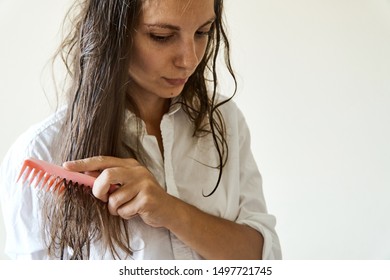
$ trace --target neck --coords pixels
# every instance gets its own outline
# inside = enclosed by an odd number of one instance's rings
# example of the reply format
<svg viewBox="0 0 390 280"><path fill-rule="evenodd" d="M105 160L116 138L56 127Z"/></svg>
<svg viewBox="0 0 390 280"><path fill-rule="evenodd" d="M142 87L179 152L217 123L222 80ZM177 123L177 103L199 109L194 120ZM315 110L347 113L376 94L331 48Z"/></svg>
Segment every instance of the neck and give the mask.
<svg viewBox="0 0 390 280"><path fill-rule="evenodd" d="M135 112L139 118L141 118L145 123L149 123L161 122L162 116L168 112L171 100L169 99L163 98L156 96L140 95L136 94L132 94L131 99L135 104L137 108L137 112Z"/></svg>
<svg viewBox="0 0 390 280"><path fill-rule="evenodd" d="M163 146L161 133L160 126L163 116L168 112L171 100L170 99L162 98L155 96L147 96L145 95L141 96L136 94L132 94L131 97L133 101L137 107L138 111L137 113L139 118L141 118L145 124L146 128L148 134L156 137L161 152L163 155Z"/></svg>
<svg viewBox="0 0 390 280"><path fill-rule="evenodd" d="M137 103L137 108L138 106L140 116L139 116L146 124L153 125L157 125L159 126L164 115L168 112L170 104L170 99L166 99L158 98L160 99L148 100L148 102L144 102L141 104Z"/></svg>

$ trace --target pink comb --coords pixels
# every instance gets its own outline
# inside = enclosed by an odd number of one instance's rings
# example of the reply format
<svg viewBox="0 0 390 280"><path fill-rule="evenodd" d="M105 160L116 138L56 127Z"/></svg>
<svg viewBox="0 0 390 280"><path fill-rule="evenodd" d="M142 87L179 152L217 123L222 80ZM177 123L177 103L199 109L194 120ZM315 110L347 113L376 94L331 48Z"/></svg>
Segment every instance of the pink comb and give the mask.
<svg viewBox="0 0 390 280"><path fill-rule="evenodd" d="M93 185L96 178L82 173L69 171L59 166L40 160L33 158L29 158L24 161L22 168L18 176L18 182L25 172L22 183L29 182L35 187L39 185L44 189L46 185L46 190L62 188L64 187L64 180L67 182L78 183L78 185L83 185L92 188ZM32 184L34 182L35 180L35 184Z"/></svg>

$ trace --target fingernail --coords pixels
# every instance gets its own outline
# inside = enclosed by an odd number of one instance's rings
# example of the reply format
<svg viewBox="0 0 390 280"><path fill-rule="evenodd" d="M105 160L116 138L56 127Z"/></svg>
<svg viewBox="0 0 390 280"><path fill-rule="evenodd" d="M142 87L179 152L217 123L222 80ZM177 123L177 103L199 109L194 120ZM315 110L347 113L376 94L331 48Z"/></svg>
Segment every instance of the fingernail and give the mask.
<svg viewBox="0 0 390 280"><path fill-rule="evenodd" d="M67 167L72 167L70 166L74 165L74 161L67 161L63 163L62 166L66 168Z"/></svg>

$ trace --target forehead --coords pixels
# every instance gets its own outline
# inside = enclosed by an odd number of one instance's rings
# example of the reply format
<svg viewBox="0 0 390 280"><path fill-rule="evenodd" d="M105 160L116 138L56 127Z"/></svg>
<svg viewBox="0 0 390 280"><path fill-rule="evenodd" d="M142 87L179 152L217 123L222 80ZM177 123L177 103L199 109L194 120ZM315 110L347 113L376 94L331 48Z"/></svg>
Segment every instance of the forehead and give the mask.
<svg viewBox="0 0 390 280"><path fill-rule="evenodd" d="M193 23L194 24L202 23L206 20L208 20L214 16L214 0L144 0L142 5L141 22L163 22L175 24L184 23L189 24Z"/></svg>

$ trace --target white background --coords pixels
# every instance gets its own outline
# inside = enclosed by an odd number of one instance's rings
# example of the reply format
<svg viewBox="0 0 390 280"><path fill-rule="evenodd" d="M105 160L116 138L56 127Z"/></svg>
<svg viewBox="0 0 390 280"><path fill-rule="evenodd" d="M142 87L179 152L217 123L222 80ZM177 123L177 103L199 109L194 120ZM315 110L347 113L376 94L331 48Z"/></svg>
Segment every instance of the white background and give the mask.
<svg viewBox="0 0 390 280"><path fill-rule="evenodd" d="M232 44L234 64L239 77L239 91L236 100L246 116L252 132L252 148L264 178L264 189L269 209L278 219L277 230L279 234L285 259L390 259L390 16L390 0L225 0ZM70 1L38 0L0 0L0 123L2 131L0 141L0 160L18 135L31 125L41 120L53 111L54 104L49 71L44 68L59 41L60 24ZM3 251L5 233L0 219L0 259L6 258Z"/></svg>

